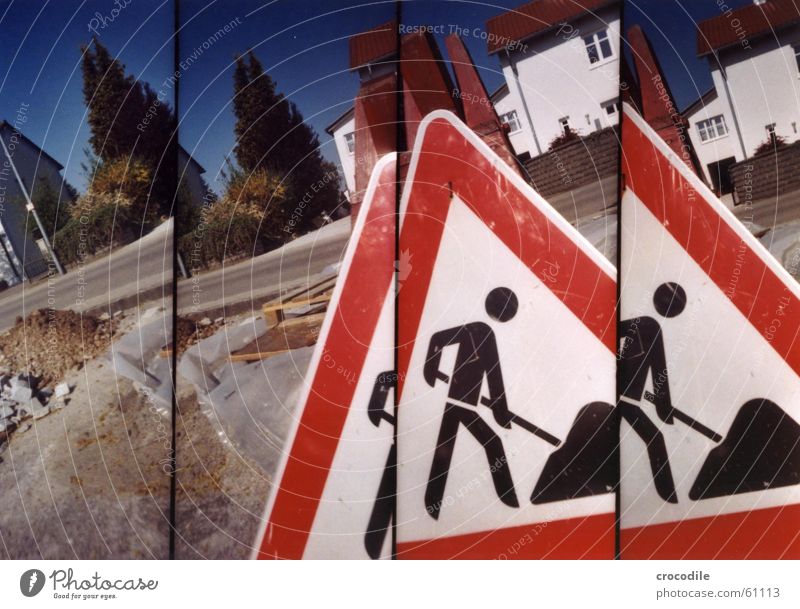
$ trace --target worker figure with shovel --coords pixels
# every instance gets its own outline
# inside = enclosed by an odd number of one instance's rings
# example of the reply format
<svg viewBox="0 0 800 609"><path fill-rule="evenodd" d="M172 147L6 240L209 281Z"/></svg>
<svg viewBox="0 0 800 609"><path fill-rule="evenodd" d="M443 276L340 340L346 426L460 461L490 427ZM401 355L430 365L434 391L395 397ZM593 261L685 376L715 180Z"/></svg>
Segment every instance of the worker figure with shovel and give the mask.
<svg viewBox="0 0 800 609"><path fill-rule="evenodd" d="M511 507L519 507L502 440L482 418L477 410L479 403L490 408L498 425L508 429L515 423L555 446L560 444L560 440L508 410L495 336L490 326L482 322L473 322L435 333L431 338L423 371L425 380L432 388L439 379L450 385L425 496L427 511L434 519L438 519L459 426L463 425L484 448L497 494L501 501ZM485 309L491 319L506 323L515 316L518 308L518 300L513 291L499 286L489 293L485 302ZM452 345L458 345L454 370L451 377L439 371L442 349ZM484 377L487 382L489 397L480 398Z"/></svg>
<svg viewBox="0 0 800 609"><path fill-rule="evenodd" d="M670 503L678 503L665 441L662 433L642 409L641 404L653 405L659 420L671 426L676 419L716 442L722 440L721 436L674 407L671 401L665 347L660 322L654 318L644 316L620 322L619 328L620 348L620 371L621 393L618 405L620 415L645 443L656 490L660 497ZM680 314L686 306L686 293L679 284L670 282L661 285L656 289L653 300L656 311L665 318L671 318ZM652 381L653 393L644 389L649 377Z"/></svg>

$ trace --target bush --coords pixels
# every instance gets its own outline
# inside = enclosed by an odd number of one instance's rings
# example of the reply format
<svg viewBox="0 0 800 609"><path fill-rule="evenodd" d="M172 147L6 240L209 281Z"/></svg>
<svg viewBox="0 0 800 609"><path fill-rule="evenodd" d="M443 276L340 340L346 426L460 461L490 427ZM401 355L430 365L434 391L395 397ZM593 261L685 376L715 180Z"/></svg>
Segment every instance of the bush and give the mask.
<svg viewBox="0 0 800 609"><path fill-rule="evenodd" d="M754 151L753 156L765 153L773 152L788 145L785 137L777 135L767 139L767 140L758 145L758 146Z"/></svg>
<svg viewBox="0 0 800 609"><path fill-rule="evenodd" d="M266 169L258 169L248 174L234 168L227 177L225 193L217 200L192 217L193 230L179 237L178 248L187 266L193 269L203 268L226 259L248 256L276 247L291 236L291 231L285 231L287 215L286 194L288 189L274 172Z"/></svg>
<svg viewBox="0 0 800 609"><path fill-rule="evenodd" d="M257 253L262 249L274 245L271 240L260 233L259 229L260 219L252 215L238 213L229 218L219 217L210 217L198 225L195 230L179 238L178 248L186 265L191 271L204 268L228 258L236 258Z"/></svg>
<svg viewBox="0 0 800 609"><path fill-rule="evenodd" d="M115 160L102 162L94 168L87 193L79 198L73 206L71 212L73 219L88 215L98 208L103 208L112 203L126 210L130 219L146 228L154 226L158 219L158 205L149 202L153 176L151 168L144 162L138 159L120 158Z"/></svg>
<svg viewBox="0 0 800 609"><path fill-rule="evenodd" d="M567 126L564 133L554 138L549 144L549 149L551 150L558 147L577 140L581 139L581 136L579 132Z"/></svg>
<svg viewBox="0 0 800 609"><path fill-rule="evenodd" d="M262 219L265 230L274 232L276 237L284 225L287 214L285 207L287 192L287 186L276 173L263 168L259 168L249 174L234 169L228 178L224 195L216 204L212 213L216 215L247 215Z"/></svg>
<svg viewBox="0 0 800 609"><path fill-rule="evenodd" d="M74 189L65 181L61 187L61 192L57 191L49 181L40 177L35 184L31 196L40 220L44 227L48 238L52 237L56 231L64 227L70 218L70 209L73 200L76 196ZM28 229L31 236L35 239L43 238L36 222L28 222Z"/></svg>
<svg viewBox="0 0 800 609"><path fill-rule="evenodd" d="M131 218L129 208L111 203L103 205L96 205L83 216L72 217L63 228L56 232L53 241L53 246L62 264L73 264L112 246L131 242L138 236L138 232L131 229L136 226L135 219Z"/></svg>

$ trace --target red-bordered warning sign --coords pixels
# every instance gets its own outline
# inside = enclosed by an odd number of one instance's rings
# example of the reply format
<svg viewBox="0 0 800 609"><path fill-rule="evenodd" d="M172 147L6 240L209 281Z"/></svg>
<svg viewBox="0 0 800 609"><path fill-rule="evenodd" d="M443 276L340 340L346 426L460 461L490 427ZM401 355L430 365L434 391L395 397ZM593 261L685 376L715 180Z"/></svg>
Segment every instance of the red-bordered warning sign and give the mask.
<svg viewBox="0 0 800 609"><path fill-rule="evenodd" d="M800 286L635 111L625 104L623 128L623 170L625 181L622 208L620 364L621 462L621 558L767 559L800 557L800 317Z"/></svg>
<svg viewBox="0 0 800 609"><path fill-rule="evenodd" d="M269 559L330 558L378 558L391 556L394 478L394 417L391 391L394 385L394 271L396 210L395 155L391 153L377 163L349 244L309 368L305 389L267 507L264 526L256 541L255 558Z"/></svg>
<svg viewBox="0 0 800 609"><path fill-rule="evenodd" d="M615 396L615 268L454 115L436 110L421 122L401 205L400 251L411 267L398 292L398 475L397 558L612 558L614 553L615 428L612 415Z"/></svg>

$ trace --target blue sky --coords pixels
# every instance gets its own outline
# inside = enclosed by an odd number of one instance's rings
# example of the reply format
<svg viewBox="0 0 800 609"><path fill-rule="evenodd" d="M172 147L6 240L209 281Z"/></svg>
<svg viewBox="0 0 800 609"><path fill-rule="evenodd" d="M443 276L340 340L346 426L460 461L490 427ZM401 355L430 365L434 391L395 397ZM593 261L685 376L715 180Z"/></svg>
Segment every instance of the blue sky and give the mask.
<svg viewBox="0 0 800 609"><path fill-rule="evenodd" d="M182 58L190 55L222 26L238 17L240 21L227 36L222 37L182 74L180 94L181 142L206 169L206 180L218 191L220 184L213 182L234 144L234 118L230 108L234 55L252 48L277 84L278 89L295 102L319 135L323 154L336 163L338 159L332 141L324 129L351 106L358 89L358 76L349 71L348 37L394 18L396 9L393 2L367 2L356 0L318 0L261 2L240 0L221 2L190 0L182 4L180 41ZM404 23L438 25L483 29L488 18L520 4L519 0L496 0L492 5L453 1L428 1L405 1L402 6ZM486 55L486 41L475 35L465 40L490 92L502 83L498 59ZM444 38L436 36L444 53Z"/></svg>
<svg viewBox="0 0 800 609"><path fill-rule="evenodd" d="M197 56L193 65L180 73L180 141L207 170L206 179L218 191L221 183L214 181L234 143L231 103L234 54L253 48L282 91L295 102L321 138L323 155L336 162L336 152L324 128L350 106L359 86L357 76L348 71L348 37L396 16L393 0L181 0L180 57ZM173 70L174 0L67 0L0 0L0 117L12 120L21 102L30 104L29 120L24 129L25 134L64 165L66 178L81 190L86 186L81 168L89 134L81 92L80 45L90 40L89 24L95 25L99 40L124 63L128 71L159 89ZM639 22L650 37L681 109L710 87L711 82L705 60L695 58L696 21L720 14L715 0L627 0L625 12L626 27ZM503 82L497 59L486 54L486 41L480 37L488 18L521 4L520 0L495 0L489 4L458 0L406 0L401 6L403 23L466 28L478 33L464 39L490 93ZM239 18L232 31L206 48L201 47L220 27ZM747 4L751 0L727 0L732 7ZM444 51L444 34L436 37ZM125 5L114 18L111 10Z"/></svg>
<svg viewBox="0 0 800 609"><path fill-rule="evenodd" d="M88 147L89 128L85 121L80 64L80 46L91 39L90 24L93 17L97 20L97 38L126 65L127 71L151 83L162 83L171 72L173 64L174 6L171 0L120 0L118 5L112 0L15 0L0 0L0 117L12 122L21 103L30 103L29 119L21 131L65 167L64 175L79 190L86 188L81 166L87 160L83 150ZM99 25L98 12L106 27ZM116 8L118 12L115 17L111 10Z"/></svg>
<svg viewBox="0 0 800 609"><path fill-rule="evenodd" d="M639 24L649 39L659 60L679 109L683 109L713 86L706 58L700 59L696 57L697 35L697 23L721 14L716 0L626 0L624 7L624 24L626 29L635 24ZM752 0L726 0L725 4L734 9L752 3Z"/></svg>

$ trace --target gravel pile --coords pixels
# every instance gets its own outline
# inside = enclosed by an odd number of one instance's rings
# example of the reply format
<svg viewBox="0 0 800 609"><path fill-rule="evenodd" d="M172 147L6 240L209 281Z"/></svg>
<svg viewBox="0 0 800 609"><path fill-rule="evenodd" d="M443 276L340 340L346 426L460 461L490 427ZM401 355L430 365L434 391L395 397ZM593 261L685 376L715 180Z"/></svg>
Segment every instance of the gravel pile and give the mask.
<svg viewBox="0 0 800 609"><path fill-rule="evenodd" d="M81 368L85 360L93 358L108 349L114 336L114 320L107 315L96 317L73 312L50 309L42 309L34 312L24 319L18 316L16 325L0 337L0 372L13 373L22 372L38 379L42 386L50 385L61 380L66 372L75 367Z"/></svg>

